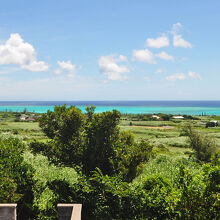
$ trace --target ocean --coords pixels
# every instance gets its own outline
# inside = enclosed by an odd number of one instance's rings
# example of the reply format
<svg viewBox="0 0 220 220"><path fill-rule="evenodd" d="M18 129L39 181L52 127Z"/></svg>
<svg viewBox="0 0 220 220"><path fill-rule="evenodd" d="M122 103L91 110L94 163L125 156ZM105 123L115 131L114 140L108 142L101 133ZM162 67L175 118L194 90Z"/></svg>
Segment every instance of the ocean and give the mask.
<svg viewBox="0 0 220 220"><path fill-rule="evenodd" d="M164 113L178 115L220 115L220 101L0 101L0 111L4 111L21 112L25 110L29 112L44 113L51 109L52 112L54 105L62 105L67 104L65 105L69 106L73 105L79 108L84 112L86 106L91 105L96 106L96 113L100 112L109 111L115 109L119 111L124 114L133 114L156 113Z"/></svg>

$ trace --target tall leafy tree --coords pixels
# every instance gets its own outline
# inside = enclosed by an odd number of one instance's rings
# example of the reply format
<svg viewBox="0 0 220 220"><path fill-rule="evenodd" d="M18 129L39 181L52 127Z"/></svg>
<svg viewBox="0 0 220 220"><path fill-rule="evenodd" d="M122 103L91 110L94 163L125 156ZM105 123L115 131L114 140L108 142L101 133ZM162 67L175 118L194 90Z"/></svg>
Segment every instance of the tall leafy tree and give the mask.
<svg viewBox="0 0 220 220"><path fill-rule="evenodd" d="M49 111L40 118L40 126L49 139L47 143L32 142L30 146L33 152L37 153L41 152L49 158L49 160L57 164L62 164L66 166L80 167L84 174L91 176L92 172L98 167L104 174L113 175L121 173L126 180L130 181L135 177L143 162L145 162L149 159L152 148L147 141L141 141L140 143L136 143L132 134L128 132L121 132L119 128L120 118L120 112L114 110L101 113L95 113L95 106L88 106L86 109L86 114L82 114L82 111L73 106L67 108L67 106L56 106L53 112Z"/></svg>

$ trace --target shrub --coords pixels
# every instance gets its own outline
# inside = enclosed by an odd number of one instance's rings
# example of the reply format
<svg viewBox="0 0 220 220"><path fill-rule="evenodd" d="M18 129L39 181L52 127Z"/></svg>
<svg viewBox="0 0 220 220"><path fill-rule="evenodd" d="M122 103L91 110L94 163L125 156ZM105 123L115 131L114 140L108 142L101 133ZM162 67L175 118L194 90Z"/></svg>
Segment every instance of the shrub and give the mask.
<svg viewBox="0 0 220 220"><path fill-rule="evenodd" d="M27 165L23 160L22 154L24 149L24 145L17 139L11 138L0 138L0 198L0 203L18 203L18 217L22 219L26 219L33 218L35 213L32 207L33 201L33 195L32 188L34 183L33 180L33 171L31 166Z"/></svg>
<svg viewBox="0 0 220 220"><path fill-rule="evenodd" d="M203 167L203 175L193 175L189 170L182 167L180 169L178 186L180 191L179 201L177 207L176 205L176 210L180 219L219 219L220 215L219 209L220 205L220 170L219 166L205 165Z"/></svg>
<svg viewBox="0 0 220 220"><path fill-rule="evenodd" d="M199 132L194 130L190 124L189 124L185 126L184 130L187 136L188 136L190 147L194 150L194 154L197 160L203 162L210 162L211 160L212 155L215 154L216 150L216 144L213 138L209 137L209 136L204 134L200 134Z"/></svg>

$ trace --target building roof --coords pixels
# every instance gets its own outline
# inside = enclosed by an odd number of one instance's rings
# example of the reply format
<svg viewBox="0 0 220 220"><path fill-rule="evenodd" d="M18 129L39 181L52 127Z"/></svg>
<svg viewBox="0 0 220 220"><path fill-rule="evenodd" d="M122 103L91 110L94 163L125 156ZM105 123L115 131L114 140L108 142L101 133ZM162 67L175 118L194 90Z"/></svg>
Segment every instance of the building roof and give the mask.
<svg viewBox="0 0 220 220"><path fill-rule="evenodd" d="M184 119L184 117L182 116L174 116L171 118L178 119Z"/></svg>

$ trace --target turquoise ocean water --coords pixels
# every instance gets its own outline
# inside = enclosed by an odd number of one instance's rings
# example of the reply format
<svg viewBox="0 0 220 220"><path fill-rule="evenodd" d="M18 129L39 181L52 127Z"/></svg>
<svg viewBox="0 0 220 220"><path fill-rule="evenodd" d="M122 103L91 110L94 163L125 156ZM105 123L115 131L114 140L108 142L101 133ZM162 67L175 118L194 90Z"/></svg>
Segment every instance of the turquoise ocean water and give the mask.
<svg viewBox="0 0 220 220"><path fill-rule="evenodd" d="M0 111L5 111L22 112L25 108L29 112L44 113L48 110L53 110L54 105L60 105L67 104L67 106L73 105L79 108L84 112L86 106L93 104L96 108L96 112L102 112L111 110L115 109L123 113L132 114L155 113L164 113L173 114L180 115L178 114L195 115L203 115L201 114L210 115L220 115L220 101L114 101L89 101L67 102L61 101L53 102L49 101L39 102L41 101L35 102L31 101L21 102L12 102L0 101Z"/></svg>

